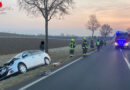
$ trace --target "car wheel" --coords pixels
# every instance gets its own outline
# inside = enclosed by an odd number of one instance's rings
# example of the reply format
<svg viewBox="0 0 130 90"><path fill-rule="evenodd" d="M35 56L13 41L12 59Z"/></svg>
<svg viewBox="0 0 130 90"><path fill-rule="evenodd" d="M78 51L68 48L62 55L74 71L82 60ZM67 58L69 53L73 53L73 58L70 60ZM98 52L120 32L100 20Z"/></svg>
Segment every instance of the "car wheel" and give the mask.
<svg viewBox="0 0 130 90"><path fill-rule="evenodd" d="M50 63L49 58L45 57L44 59L45 63L45 65L49 65Z"/></svg>
<svg viewBox="0 0 130 90"><path fill-rule="evenodd" d="M21 63L18 65L18 69L21 74L22 72L22 74L27 72L27 68L25 64Z"/></svg>

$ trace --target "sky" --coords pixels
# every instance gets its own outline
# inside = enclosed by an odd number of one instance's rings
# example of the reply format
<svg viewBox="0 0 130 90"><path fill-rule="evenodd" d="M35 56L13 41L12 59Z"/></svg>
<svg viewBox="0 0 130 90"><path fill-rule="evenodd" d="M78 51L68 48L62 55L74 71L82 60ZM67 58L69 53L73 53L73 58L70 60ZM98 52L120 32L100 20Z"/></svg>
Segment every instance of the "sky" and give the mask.
<svg viewBox="0 0 130 90"><path fill-rule="evenodd" d="M110 27L113 27L115 31L118 30L124 30L130 27L130 0L88 0L74 0L75 4L73 9L71 9L69 15L64 16L62 19L56 18L52 19L49 23L49 35L60 35L63 33L66 35L72 35L85 36L89 36L91 35L91 31L87 30L85 26L88 21L90 15L95 14L97 17L98 21L102 24L108 24L112 26ZM44 29L44 18L41 16L36 17L32 15L28 15L26 11L22 10L19 10L19 6L17 4L17 0L0 0L3 4L3 8L0 9L0 32L6 32L24 34L36 34L34 35L40 34L44 34L45 30ZM98 31L94 33L96 34L94 35L99 35L99 31Z"/></svg>

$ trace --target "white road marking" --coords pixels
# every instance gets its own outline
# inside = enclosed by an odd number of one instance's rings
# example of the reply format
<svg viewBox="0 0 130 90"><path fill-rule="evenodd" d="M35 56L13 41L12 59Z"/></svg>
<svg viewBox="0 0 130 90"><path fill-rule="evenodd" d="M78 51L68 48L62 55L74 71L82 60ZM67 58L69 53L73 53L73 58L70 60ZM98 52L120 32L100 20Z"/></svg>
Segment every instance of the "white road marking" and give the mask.
<svg viewBox="0 0 130 90"><path fill-rule="evenodd" d="M130 71L130 64L128 60L125 56L121 48L120 50L126 63Z"/></svg>
<svg viewBox="0 0 130 90"><path fill-rule="evenodd" d="M41 81L51 76L61 70L79 61L84 58L81 57L77 59L62 67L56 70L47 76L42 77L34 81L23 87L18 90L24 90L28 88ZM94 51L89 53L88 55L89 55L95 52L97 50Z"/></svg>

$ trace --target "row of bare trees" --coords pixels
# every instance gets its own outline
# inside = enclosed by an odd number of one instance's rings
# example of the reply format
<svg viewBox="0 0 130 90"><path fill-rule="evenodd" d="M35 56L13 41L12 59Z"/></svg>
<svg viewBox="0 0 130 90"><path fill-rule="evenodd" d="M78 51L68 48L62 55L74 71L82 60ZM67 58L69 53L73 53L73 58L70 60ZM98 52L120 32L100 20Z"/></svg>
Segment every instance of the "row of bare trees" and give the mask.
<svg viewBox="0 0 130 90"><path fill-rule="evenodd" d="M72 8L74 3L73 0L18 0L18 3L20 7L20 9L23 9L27 11L27 13L30 13L35 16L41 15L44 19L45 23L45 51L48 52L48 25L50 20L56 16L59 16L60 17L69 13L69 9ZM94 35L94 33L100 26L100 24L96 18L96 16L95 15L91 15L87 25L88 29L92 31L92 39ZM111 33L112 29L109 25L105 24L101 27L100 33L101 31L101 35L106 37L107 35Z"/></svg>
<svg viewBox="0 0 130 90"><path fill-rule="evenodd" d="M96 15L92 15L89 17L89 20L88 23L86 25L87 30L89 30L92 31L92 39L96 30L100 30L101 37L102 36L105 38L110 34L112 33L113 30L110 25L107 24L104 24L101 26L98 20L97 20ZM100 27L101 27L101 28ZM100 29L99 29L100 28Z"/></svg>

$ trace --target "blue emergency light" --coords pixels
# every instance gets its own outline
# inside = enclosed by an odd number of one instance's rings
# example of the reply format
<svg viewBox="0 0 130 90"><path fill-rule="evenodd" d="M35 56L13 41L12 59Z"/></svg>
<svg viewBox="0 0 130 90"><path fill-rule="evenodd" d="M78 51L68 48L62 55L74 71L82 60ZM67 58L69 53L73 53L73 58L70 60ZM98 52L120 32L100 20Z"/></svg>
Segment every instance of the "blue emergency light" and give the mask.
<svg viewBox="0 0 130 90"><path fill-rule="evenodd" d="M116 35L119 35L120 33L120 31L116 31Z"/></svg>
<svg viewBox="0 0 130 90"><path fill-rule="evenodd" d="M120 39L122 40L117 40L118 45L120 46L124 46L126 42L126 40Z"/></svg>

